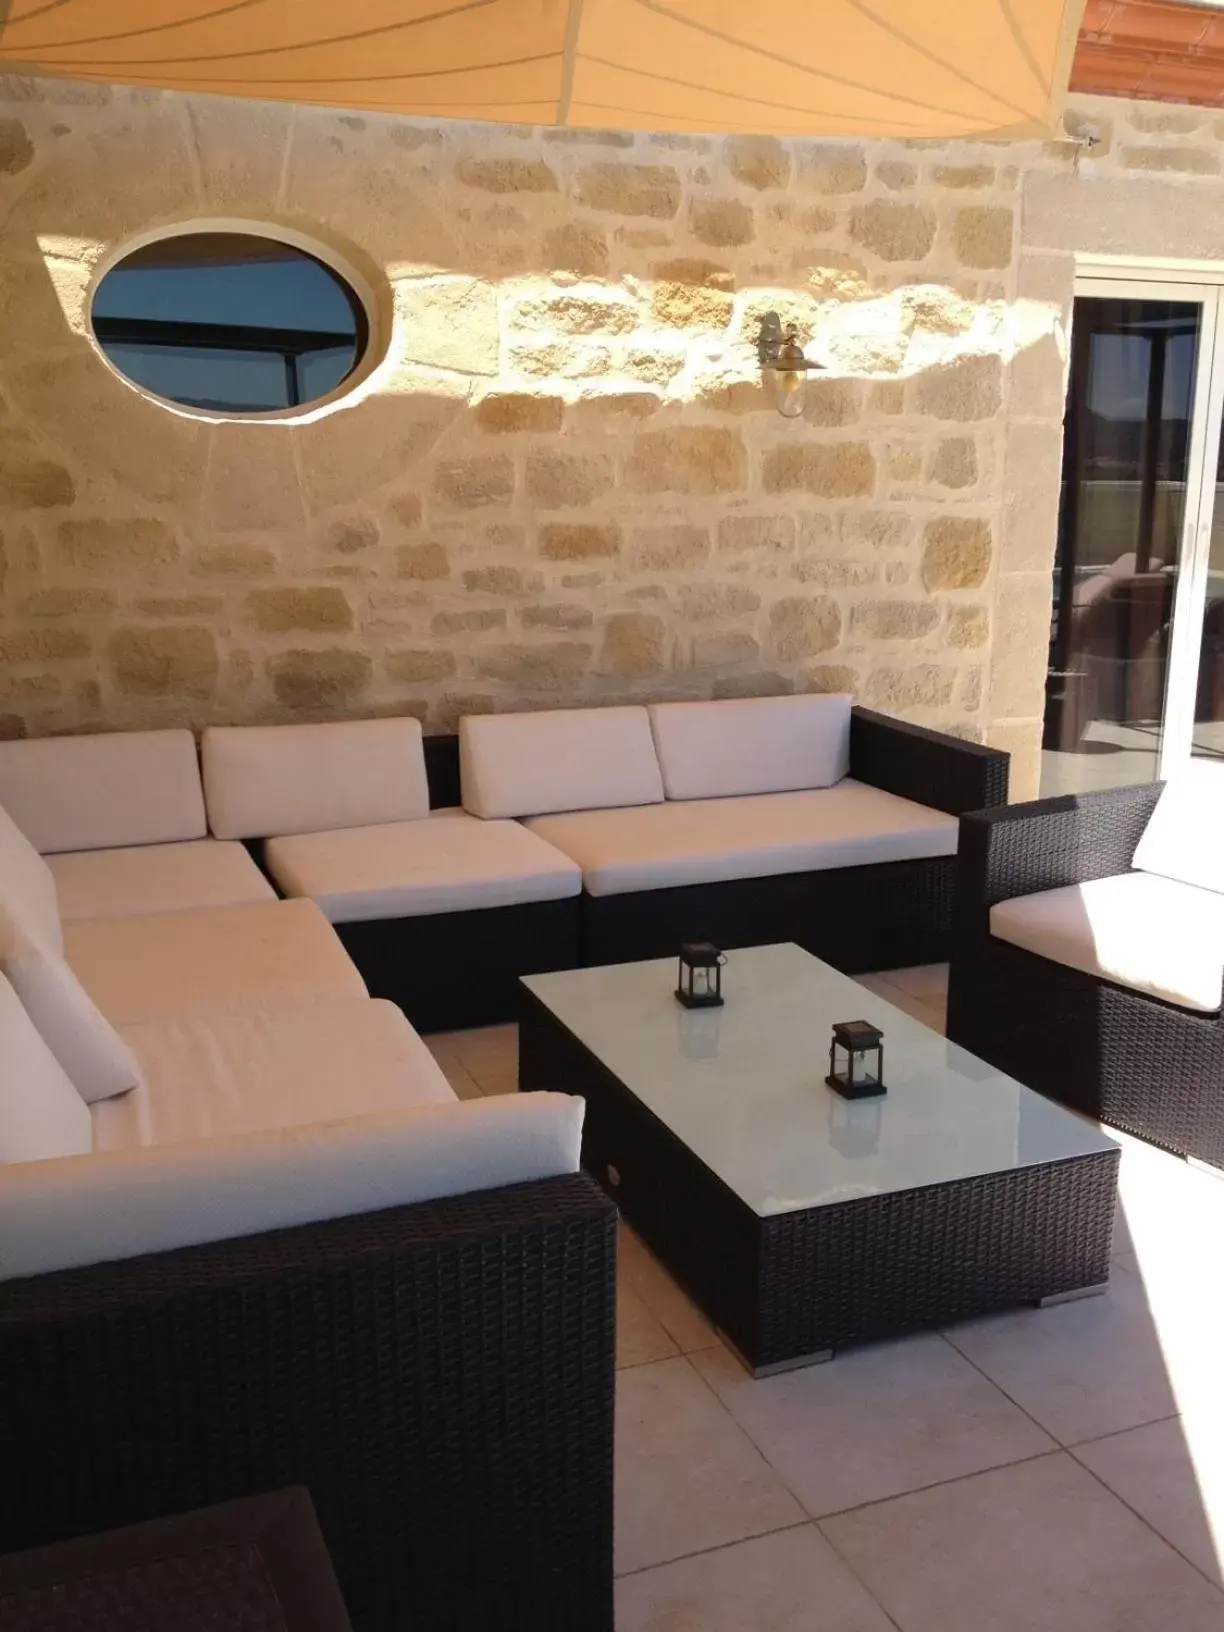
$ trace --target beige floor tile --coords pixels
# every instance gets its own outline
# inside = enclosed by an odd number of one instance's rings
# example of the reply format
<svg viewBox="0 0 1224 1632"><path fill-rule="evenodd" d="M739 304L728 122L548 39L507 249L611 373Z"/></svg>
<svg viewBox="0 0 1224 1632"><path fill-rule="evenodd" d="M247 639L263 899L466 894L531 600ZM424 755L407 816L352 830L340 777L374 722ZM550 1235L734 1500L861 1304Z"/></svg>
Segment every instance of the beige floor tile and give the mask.
<svg viewBox="0 0 1224 1632"><path fill-rule="evenodd" d="M1217 1632L1224 1627L1224 1596L1069 1456L1061 1453L961 1480L821 1522L821 1528L903 1632L1171 1632Z"/></svg>
<svg viewBox="0 0 1224 1632"><path fill-rule="evenodd" d="M618 1632L890 1632L892 1624L813 1525L803 1525L624 1577L617 1583L616 1622Z"/></svg>
<svg viewBox="0 0 1224 1632"><path fill-rule="evenodd" d="M1141 1279L1115 1266L1106 1295L1050 1308L1022 1310L948 1329L947 1339L1063 1444L1078 1443L1175 1415L1178 1409L1157 1323Z"/></svg>
<svg viewBox="0 0 1224 1632"><path fill-rule="evenodd" d="M1052 1440L938 1335L926 1336L844 1352L829 1363L756 1381L721 1347L692 1356L694 1365L813 1517L818 1517L1053 1450Z"/></svg>
<svg viewBox="0 0 1224 1632"><path fill-rule="evenodd" d="M1077 1447L1073 1454L1180 1552L1216 1582L1224 1581L1220 1568L1224 1550L1224 1438L1218 1426L1174 1418Z"/></svg>
<svg viewBox="0 0 1224 1632"><path fill-rule="evenodd" d="M623 1221L620 1230L619 1253L621 1285L632 1290L668 1334L680 1351L687 1353L710 1347L718 1341L715 1331L688 1296Z"/></svg>
<svg viewBox="0 0 1224 1632"><path fill-rule="evenodd" d="M677 1346L658 1321L650 1312L640 1297L626 1287L623 1278L618 1286L617 1309L617 1367L633 1366L675 1356L679 1352Z"/></svg>
<svg viewBox="0 0 1224 1632"><path fill-rule="evenodd" d="M861 974L853 977L859 985L889 1001L895 1001L897 992L901 990L893 985L886 974Z"/></svg>
<svg viewBox="0 0 1224 1632"><path fill-rule="evenodd" d="M455 1034L455 1044L460 1060L484 1090L490 1082L512 1079L517 1085L518 1041L516 1024L481 1028Z"/></svg>
<svg viewBox="0 0 1224 1632"><path fill-rule="evenodd" d="M892 985L924 1001L931 1002L946 1002L948 982L948 966L945 962L902 969L881 971L882 976Z"/></svg>
<svg viewBox="0 0 1224 1632"><path fill-rule="evenodd" d="M456 1038L462 1034L435 1034L425 1038L426 1043L455 1093L461 1099L481 1098L481 1089L463 1064L458 1053Z"/></svg>
<svg viewBox="0 0 1224 1632"><path fill-rule="evenodd" d="M617 1380L616 1473L616 1568L621 1574L795 1524L804 1518L804 1511L684 1357L621 1370Z"/></svg>

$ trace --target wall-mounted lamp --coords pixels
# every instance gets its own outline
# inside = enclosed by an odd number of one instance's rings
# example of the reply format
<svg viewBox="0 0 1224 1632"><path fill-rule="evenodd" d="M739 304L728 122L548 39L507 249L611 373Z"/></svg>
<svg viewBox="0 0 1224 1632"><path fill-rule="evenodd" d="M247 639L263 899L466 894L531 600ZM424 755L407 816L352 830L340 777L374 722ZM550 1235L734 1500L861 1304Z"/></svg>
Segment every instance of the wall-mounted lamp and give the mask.
<svg viewBox="0 0 1224 1632"><path fill-rule="evenodd" d="M792 418L802 416L806 399L807 372L823 366L806 358L798 342L795 325L788 326L784 334L778 313L770 311L762 317L757 341L758 357L764 381L775 406L784 417Z"/></svg>

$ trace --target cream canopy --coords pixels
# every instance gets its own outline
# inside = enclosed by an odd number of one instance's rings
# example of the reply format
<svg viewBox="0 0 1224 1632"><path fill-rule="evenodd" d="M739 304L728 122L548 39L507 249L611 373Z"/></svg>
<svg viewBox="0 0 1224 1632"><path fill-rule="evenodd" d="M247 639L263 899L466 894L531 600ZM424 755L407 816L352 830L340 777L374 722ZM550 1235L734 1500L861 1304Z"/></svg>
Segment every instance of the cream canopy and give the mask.
<svg viewBox="0 0 1224 1632"><path fill-rule="evenodd" d="M9 0L0 2L0 58L12 71L444 118L657 130L765 132L781 135L886 135L920 138L1045 134L1058 114L1084 0L338 0Z"/></svg>

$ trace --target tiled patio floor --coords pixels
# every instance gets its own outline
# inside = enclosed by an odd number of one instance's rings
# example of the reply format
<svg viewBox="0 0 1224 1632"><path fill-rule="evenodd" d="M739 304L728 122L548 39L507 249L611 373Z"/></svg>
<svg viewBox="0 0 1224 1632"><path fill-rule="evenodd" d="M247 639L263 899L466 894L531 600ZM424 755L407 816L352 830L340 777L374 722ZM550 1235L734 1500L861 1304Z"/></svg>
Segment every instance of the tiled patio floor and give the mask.
<svg viewBox="0 0 1224 1632"><path fill-rule="evenodd" d="M621 1226L617 1508L618 1632L1065 1632L1224 1632L1224 1275L1224 1182L1125 1138L1112 1285L1107 1296L1044 1310L1028 1310L840 1355L830 1364L754 1382L641 1243ZM514 1091L517 1080L514 1027L429 1039L460 1096ZM946 971L928 967L864 979L890 1001L942 1029Z"/></svg>

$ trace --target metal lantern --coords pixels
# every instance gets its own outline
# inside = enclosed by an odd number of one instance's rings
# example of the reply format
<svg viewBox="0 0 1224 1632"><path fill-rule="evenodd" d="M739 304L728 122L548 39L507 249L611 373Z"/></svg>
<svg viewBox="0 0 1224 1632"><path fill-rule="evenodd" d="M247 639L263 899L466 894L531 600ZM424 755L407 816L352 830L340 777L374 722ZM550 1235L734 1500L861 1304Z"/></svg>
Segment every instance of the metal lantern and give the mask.
<svg viewBox="0 0 1224 1632"><path fill-rule="evenodd" d="M678 983L675 996L684 1007L692 1009L719 1007L724 1001L721 991L721 970L726 961L725 956L710 942L682 944L679 952Z"/></svg>
<svg viewBox="0 0 1224 1632"><path fill-rule="evenodd" d="M829 1086L846 1099L860 1099L884 1094L882 1032L866 1021L858 1020L834 1024L830 1051L830 1070L826 1080Z"/></svg>

